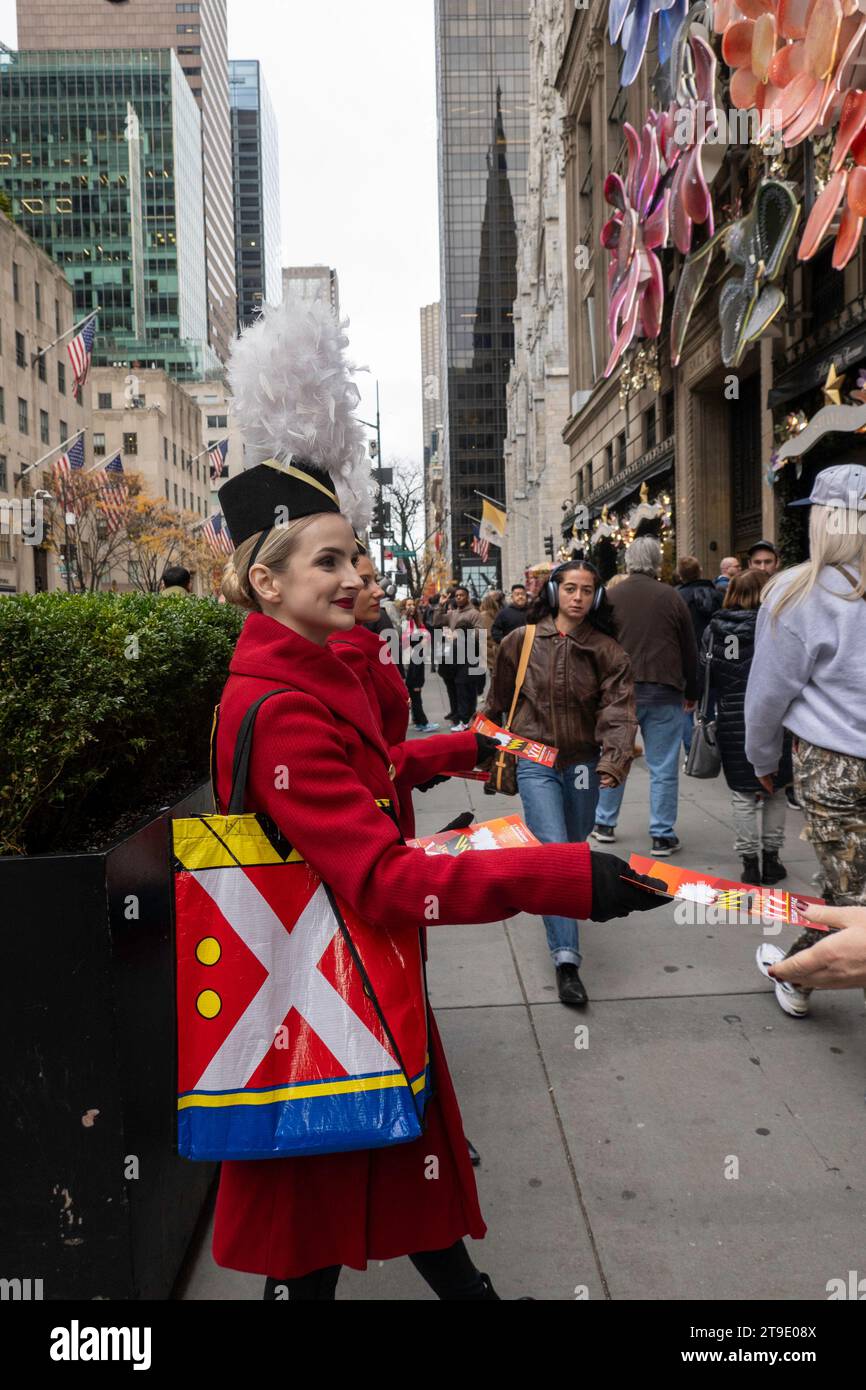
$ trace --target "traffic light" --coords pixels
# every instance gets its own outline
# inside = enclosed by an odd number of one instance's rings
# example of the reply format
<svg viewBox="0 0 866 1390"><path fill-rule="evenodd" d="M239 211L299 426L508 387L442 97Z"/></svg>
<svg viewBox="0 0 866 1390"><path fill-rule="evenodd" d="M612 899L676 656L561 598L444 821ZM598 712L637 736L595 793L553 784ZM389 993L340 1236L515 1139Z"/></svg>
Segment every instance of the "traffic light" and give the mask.
<svg viewBox="0 0 866 1390"><path fill-rule="evenodd" d="M377 440L371 440L369 444L369 451L371 459L375 460L378 456L378 444Z"/></svg>
<svg viewBox="0 0 866 1390"><path fill-rule="evenodd" d="M382 539L389 535L391 530L391 504L380 500L375 504L372 521L372 529L371 533L375 539Z"/></svg>
<svg viewBox="0 0 866 1390"><path fill-rule="evenodd" d="M555 558L555 542L553 534L549 534L545 539L545 554L552 562Z"/></svg>

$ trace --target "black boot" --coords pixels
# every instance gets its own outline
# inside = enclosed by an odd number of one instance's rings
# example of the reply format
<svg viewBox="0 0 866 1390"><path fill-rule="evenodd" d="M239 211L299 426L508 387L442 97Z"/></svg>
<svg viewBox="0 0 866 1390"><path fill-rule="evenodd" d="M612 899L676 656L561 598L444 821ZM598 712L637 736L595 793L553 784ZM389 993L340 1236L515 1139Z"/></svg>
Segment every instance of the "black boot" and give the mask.
<svg viewBox="0 0 866 1390"><path fill-rule="evenodd" d="M759 886L762 882L768 882L765 878L762 880L761 870L758 855L744 855L742 858L742 882L755 886Z"/></svg>
<svg viewBox="0 0 866 1390"><path fill-rule="evenodd" d="M588 998L586 990L581 980L577 965L570 963L565 963L556 967L556 977L560 1001L567 1005L579 1007L586 1005Z"/></svg>
<svg viewBox="0 0 866 1390"><path fill-rule="evenodd" d="M492 1284L488 1275L481 1273L479 1277L479 1284L470 1290L455 1296L455 1299L450 1301L501 1301Z"/></svg>
<svg viewBox="0 0 866 1390"><path fill-rule="evenodd" d="M763 884L768 885L776 884L787 877L787 870L780 860L778 850L765 850L763 854L763 871L761 880Z"/></svg>

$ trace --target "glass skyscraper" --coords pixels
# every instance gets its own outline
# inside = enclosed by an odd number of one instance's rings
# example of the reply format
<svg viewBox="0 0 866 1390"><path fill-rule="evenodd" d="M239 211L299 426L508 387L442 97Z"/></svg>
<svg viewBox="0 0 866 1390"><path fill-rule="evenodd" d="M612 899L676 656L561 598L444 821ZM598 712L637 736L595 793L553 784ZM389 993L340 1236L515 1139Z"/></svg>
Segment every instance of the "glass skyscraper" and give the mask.
<svg viewBox="0 0 866 1390"><path fill-rule="evenodd" d="M282 293L278 130L276 121L258 60L230 60L229 65L229 89L231 110L238 329L255 321L263 302L280 303Z"/></svg>
<svg viewBox="0 0 866 1390"><path fill-rule="evenodd" d="M514 348L513 309L517 288L517 229L525 203L529 124L529 0L436 0L441 276L444 327L442 387L443 428L442 451L444 494L450 510L449 538L454 575L466 579L479 562L471 554L472 520L483 504L477 492L504 503L504 443L507 427L506 390Z"/></svg>
<svg viewBox="0 0 866 1390"><path fill-rule="evenodd" d="M208 344L207 286L203 253L204 235L200 111L172 50L98 50L83 52L46 50L0 54L0 187L11 197L15 220L65 272L73 288L77 318L99 307L94 364L157 365L176 376L197 376L218 370L218 360Z"/></svg>

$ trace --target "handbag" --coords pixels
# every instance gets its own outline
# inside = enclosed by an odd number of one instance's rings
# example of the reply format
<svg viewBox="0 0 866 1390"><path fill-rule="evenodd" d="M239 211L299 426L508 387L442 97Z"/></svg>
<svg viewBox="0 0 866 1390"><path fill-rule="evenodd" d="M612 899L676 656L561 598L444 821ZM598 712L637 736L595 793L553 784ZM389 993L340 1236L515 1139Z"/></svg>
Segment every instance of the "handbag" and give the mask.
<svg viewBox="0 0 866 1390"><path fill-rule="evenodd" d="M230 801L225 815L219 813L213 774L216 718L210 747L215 813L174 820L171 827L174 867L174 928L176 948L178 1091L178 1152L191 1160L262 1159L368 1149L409 1142L421 1136L430 1085L426 1000L420 931L365 923L323 882L267 816L244 810L254 722L262 704L283 690L270 691L247 710L236 740ZM390 804L375 803L388 815Z"/></svg>
<svg viewBox="0 0 866 1390"><path fill-rule="evenodd" d="M704 689L700 707L696 713L693 736L685 767L686 775L702 779L711 779L717 777L721 770L721 754L717 737L717 722L708 718L710 700L712 647L706 653Z"/></svg>
<svg viewBox="0 0 866 1390"><path fill-rule="evenodd" d="M516 756L501 749L495 755L489 778L484 788L486 793L513 796L518 792ZM525 630L511 707L508 719L503 726L506 731L510 731L528 666L537 628L529 625Z"/></svg>

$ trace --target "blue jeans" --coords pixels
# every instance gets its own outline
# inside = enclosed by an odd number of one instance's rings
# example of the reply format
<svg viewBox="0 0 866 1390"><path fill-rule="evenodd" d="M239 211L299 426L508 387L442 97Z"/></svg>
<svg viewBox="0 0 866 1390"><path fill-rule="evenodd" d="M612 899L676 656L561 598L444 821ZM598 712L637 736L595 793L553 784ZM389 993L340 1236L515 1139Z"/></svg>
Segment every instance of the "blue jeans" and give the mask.
<svg viewBox="0 0 866 1390"><path fill-rule="evenodd" d="M594 824L599 792L597 769L598 755L583 764L574 765L561 771L541 766L523 759L517 759L517 778L527 826L542 843L570 843L586 841ZM578 921L563 917L545 916L544 920L549 948L555 964L581 964Z"/></svg>
<svg viewBox="0 0 866 1390"><path fill-rule="evenodd" d="M683 736L683 708L681 703L659 704L639 704L637 708L637 717L643 739L647 764L650 772L650 805L651 821L649 830L652 837L673 838L678 808L680 750ZM596 818L598 824L613 828L617 824L625 789L623 784L616 789L601 789Z"/></svg>

